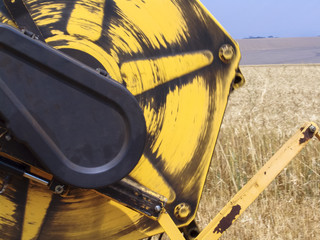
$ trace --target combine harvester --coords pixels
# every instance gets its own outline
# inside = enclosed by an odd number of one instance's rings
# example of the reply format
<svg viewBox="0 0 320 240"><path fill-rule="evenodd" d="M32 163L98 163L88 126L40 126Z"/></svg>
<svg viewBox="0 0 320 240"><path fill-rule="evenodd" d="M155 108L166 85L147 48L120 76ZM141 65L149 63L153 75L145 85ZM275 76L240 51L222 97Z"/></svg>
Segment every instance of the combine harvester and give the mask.
<svg viewBox="0 0 320 240"><path fill-rule="evenodd" d="M0 0L0 117L0 239L32 239L142 239L164 232L172 239L218 239L313 136L319 137L317 124L306 123L226 206L200 234L194 222L195 217L221 123L230 92L244 84L244 79L239 69L240 53L238 45L209 13L199 1L195 0L109 0Z"/></svg>

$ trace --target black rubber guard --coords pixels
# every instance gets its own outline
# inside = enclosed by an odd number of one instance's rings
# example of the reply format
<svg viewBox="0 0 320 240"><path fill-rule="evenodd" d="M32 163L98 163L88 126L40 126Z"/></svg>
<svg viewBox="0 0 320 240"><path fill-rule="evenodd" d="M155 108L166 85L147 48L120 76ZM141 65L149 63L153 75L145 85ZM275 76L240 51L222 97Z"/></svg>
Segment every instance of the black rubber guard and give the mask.
<svg viewBox="0 0 320 240"><path fill-rule="evenodd" d="M143 114L134 96L123 86L110 78L102 76L92 69L39 41L31 39L15 29L0 23L0 113L14 136L25 143L39 159L42 165L59 180L64 183L83 188L101 188L122 179L134 168L140 158L144 148L146 133L146 128Z"/></svg>

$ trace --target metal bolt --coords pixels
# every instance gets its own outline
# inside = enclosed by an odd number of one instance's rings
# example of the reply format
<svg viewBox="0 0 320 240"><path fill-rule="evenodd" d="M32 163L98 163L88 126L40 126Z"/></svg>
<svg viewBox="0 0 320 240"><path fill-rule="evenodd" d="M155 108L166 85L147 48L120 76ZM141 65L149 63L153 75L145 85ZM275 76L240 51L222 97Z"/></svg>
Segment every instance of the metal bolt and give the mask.
<svg viewBox="0 0 320 240"><path fill-rule="evenodd" d="M189 205L186 203L181 203L177 205L174 210L174 214L176 217L176 218L180 219L184 219L188 217L191 213L191 209L190 205Z"/></svg>
<svg viewBox="0 0 320 240"><path fill-rule="evenodd" d="M316 130L316 127L312 125L309 127L309 129L313 134Z"/></svg>
<svg viewBox="0 0 320 240"><path fill-rule="evenodd" d="M5 136L6 141L9 141L7 142L11 141L12 137L8 134L6 135Z"/></svg>
<svg viewBox="0 0 320 240"><path fill-rule="evenodd" d="M232 59L234 55L234 50L232 46L228 44L225 44L221 46L219 50L219 58L225 63L229 63Z"/></svg>
<svg viewBox="0 0 320 240"><path fill-rule="evenodd" d="M64 186L62 185L57 185L55 188L55 193L58 194L62 194L64 190Z"/></svg>
<svg viewBox="0 0 320 240"><path fill-rule="evenodd" d="M154 209L155 209L156 212L160 212L161 210L161 206L160 205L156 205Z"/></svg>

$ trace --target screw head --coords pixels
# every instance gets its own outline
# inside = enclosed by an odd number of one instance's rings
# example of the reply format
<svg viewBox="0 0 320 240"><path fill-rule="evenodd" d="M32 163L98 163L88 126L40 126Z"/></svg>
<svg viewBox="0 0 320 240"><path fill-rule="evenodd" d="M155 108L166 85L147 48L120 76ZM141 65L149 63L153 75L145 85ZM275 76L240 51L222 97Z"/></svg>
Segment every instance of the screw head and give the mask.
<svg viewBox="0 0 320 240"><path fill-rule="evenodd" d="M161 210L161 206L160 205L156 205L155 207L155 211L158 212L162 211Z"/></svg>
<svg viewBox="0 0 320 240"><path fill-rule="evenodd" d="M6 135L5 136L6 141L9 141L7 142L11 141L12 137L8 134Z"/></svg>
<svg viewBox="0 0 320 240"><path fill-rule="evenodd" d="M220 60L224 62L225 63L229 63L232 59L234 55L234 48L229 44L225 44L221 46L219 50L219 56Z"/></svg>
<svg viewBox="0 0 320 240"><path fill-rule="evenodd" d="M55 188L55 193L58 194L62 194L64 190L64 186L62 185L57 185Z"/></svg>
<svg viewBox="0 0 320 240"><path fill-rule="evenodd" d="M316 130L316 127L312 125L309 127L309 129L313 134Z"/></svg>

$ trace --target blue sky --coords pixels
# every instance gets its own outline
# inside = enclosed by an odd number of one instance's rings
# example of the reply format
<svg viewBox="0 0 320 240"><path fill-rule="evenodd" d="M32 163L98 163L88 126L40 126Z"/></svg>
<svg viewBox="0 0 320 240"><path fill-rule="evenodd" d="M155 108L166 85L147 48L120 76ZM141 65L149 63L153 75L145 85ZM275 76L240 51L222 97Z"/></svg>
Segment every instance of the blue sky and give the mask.
<svg viewBox="0 0 320 240"><path fill-rule="evenodd" d="M266 37L270 36L279 37L301 37L320 36L320 0L267 0L263 1L255 0L200 0L213 15L231 35L233 38L237 39L246 38L250 36L259 36Z"/></svg>

